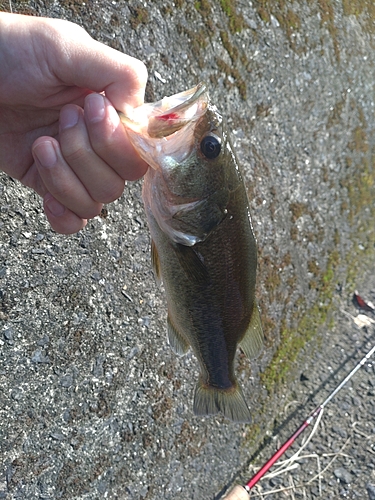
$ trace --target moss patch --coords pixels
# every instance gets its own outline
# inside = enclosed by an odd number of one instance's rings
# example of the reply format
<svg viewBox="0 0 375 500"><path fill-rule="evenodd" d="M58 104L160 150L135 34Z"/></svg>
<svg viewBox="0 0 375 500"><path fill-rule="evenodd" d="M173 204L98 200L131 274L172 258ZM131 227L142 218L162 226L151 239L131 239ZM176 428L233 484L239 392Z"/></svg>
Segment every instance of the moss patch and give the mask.
<svg viewBox="0 0 375 500"><path fill-rule="evenodd" d="M194 3L194 5L195 9L199 11L202 15L209 15L211 12L211 5L209 1L207 0L196 0Z"/></svg>
<svg viewBox="0 0 375 500"><path fill-rule="evenodd" d="M180 34L184 34L188 37L190 45L191 45L192 53L196 55L196 60L198 64L201 69L205 68L206 64L203 51L206 47L208 43L208 33L205 27L202 27L193 31L189 29L184 25L180 24L177 28Z"/></svg>
<svg viewBox="0 0 375 500"><path fill-rule="evenodd" d="M235 0L221 0L215 3L209 0L196 0L193 5L195 10L202 16L203 26L194 30L188 30L182 23L179 27L179 31L185 33L193 45L192 50L195 53L200 55L197 58L199 66L203 69L207 63L205 55L202 51L207 45L209 40L219 36L223 46L232 61L230 65L218 56L216 62L219 70L225 74L225 79L224 83L227 88L237 87L240 95L245 100L247 96L247 89L244 78L242 77L243 69L247 67L248 63L248 59L247 55L243 49L236 45L231 36L245 28L245 22L241 14L238 13ZM213 17L212 13L219 5L225 16ZM213 84L217 85L217 76L212 73L211 78ZM216 25L213 19L219 19Z"/></svg>
<svg viewBox="0 0 375 500"><path fill-rule="evenodd" d="M238 50L231 42L229 38L228 32L224 30L220 30L220 36L222 43L224 47L227 51L231 59L234 63L238 60Z"/></svg>
<svg viewBox="0 0 375 500"><path fill-rule="evenodd" d="M314 305L306 311L300 319L296 328L291 329L286 327L282 328L280 336L280 343L275 353L271 362L266 369L261 375L261 382L271 394L287 381L296 360L306 343L313 338L322 326L326 323L331 306L333 294L336 283L336 271L340 261L338 252L335 249L330 256L327 263L326 269L319 286L319 297ZM299 310L304 306L301 302Z"/></svg>
<svg viewBox="0 0 375 500"><path fill-rule="evenodd" d="M148 11L146 8L140 7L129 7L130 11L130 16L129 21L132 28L135 29L141 24L147 24L149 20L149 16Z"/></svg>
<svg viewBox="0 0 375 500"><path fill-rule="evenodd" d="M331 36L333 44L333 48L336 60L339 62L340 60L340 53L338 41L338 33L337 28L335 24L335 15L332 0L318 0L318 5L321 18L321 26L327 28ZM323 47L324 42L322 42Z"/></svg>
<svg viewBox="0 0 375 500"><path fill-rule="evenodd" d="M226 77L225 81L225 85L229 88L235 85L238 89L239 93L243 100L246 100L247 96L247 88L245 82L242 77L238 69L227 64L226 62L219 58L217 58L217 65L219 69ZM231 81L230 76L233 80L233 84Z"/></svg>
<svg viewBox="0 0 375 500"><path fill-rule="evenodd" d="M296 317L297 323L296 328L289 328L285 325L281 328L280 343L269 365L261 376L262 383L269 392L273 392L288 380L301 349L316 335L329 318L335 287L340 278L345 277L347 289L355 288L357 276L369 266L373 264L375 249L375 147L371 150L369 144L366 120L362 109L357 106L358 125L354 128L347 146L347 172L339 183L343 189L343 216L347 217L352 229L352 249L341 254L340 249L341 238L339 232L335 231L332 241L332 250L327 259L325 267L321 267L318 263L312 260L307 263L308 271L314 275L309 287L318 290L318 296L314 305L306 309L305 301L302 297L296 307L296 311L305 311L302 317ZM290 206L293 222L308 211L307 207L303 204L293 202ZM269 268L266 283L273 283L276 288L273 292L277 295L277 280Z"/></svg>
<svg viewBox="0 0 375 500"><path fill-rule="evenodd" d="M358 20L362 21L361 23L365 30L370 33L374 33L375 9L375 4L373 0L343 0L343 13L347 16L352 15L356 16Z"/></svg>
<svg viewBox="0 0 375 500"><path fill-rule="evenodd" d="M263 21L268 23L271 19L271 15L276 18L280 26L284 31L289 41L291 48L298 52L305 49L301 46L297 47L295 39L295 34L300 31L301 25L301 19L293 8L293 3L286 0L256 0L255 4L258 14ZM315 4L319 12L321 21L321 26L327 29L332 39L334 54L337 61L340 61L340 53L338 41L338 32L335 23L335 14L332 0L316 0ZM367 3L366 0L360 0L360 3ZM324 39L322 41L322 48L325 44ZM345 0L349 3L352 0ZM312 7L314 4L311 1Z"/></svg>
<svg viewBox="0 0 375 500"><path fill-rule="evenodd" d="M220 5L223 11L227 15L228 19L229 28L232 33L240 32L245 26L245 22L243 16L239 13L237 9L235 0L219 0Z"/></svg>
<svg viewBox="0 0 375 500"><path fill-rule="evenodd" d="M301 24L300 18L291 6L291 2L287 2L286 0L259 0L255 2L258 14L262 20L267 23L271 21L271 15L276 18L280 26L284 31L292 48L296 51L295 38L295 34L300 30Z"/></svg>
<svg viewBox="0 0 375 500"><path fill-rule="evenodd" d="M294 222L298 219L304 214L307 213L307 208L306 204L298 202L294 202L289 205L289 209L292 215L292 221Z"/></svg>

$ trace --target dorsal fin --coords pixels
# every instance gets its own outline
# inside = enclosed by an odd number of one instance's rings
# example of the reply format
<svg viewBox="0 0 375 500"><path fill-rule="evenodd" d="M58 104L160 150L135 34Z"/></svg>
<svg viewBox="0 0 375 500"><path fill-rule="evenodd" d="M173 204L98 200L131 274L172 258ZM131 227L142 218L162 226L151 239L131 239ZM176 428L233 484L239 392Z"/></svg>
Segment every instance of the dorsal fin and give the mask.
<svg viewBox="0 0 375 500"><path fill-rule="evenodd" d="M151 239L151 261L155 276L157 282L160 286L162 279L160 265L159 257L157 249L153 239Z"/></svg>

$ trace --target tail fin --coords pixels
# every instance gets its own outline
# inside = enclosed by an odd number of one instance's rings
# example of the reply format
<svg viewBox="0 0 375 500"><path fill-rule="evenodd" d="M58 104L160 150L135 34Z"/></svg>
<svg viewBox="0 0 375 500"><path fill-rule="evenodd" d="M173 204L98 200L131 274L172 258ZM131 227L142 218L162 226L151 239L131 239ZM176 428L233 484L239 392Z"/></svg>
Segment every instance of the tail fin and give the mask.
<svg viewBox="0 0 375 500"><path fill-rule="evenodd" d="M220 412L227 418L233 421L238 422L249 423L251 420L251 416L250 411L246 403L242 392L237 383L232 387L228 389L219 389L215 387L205 385L199 380L195 390L193 407L195 415L212 415Z"/></svg>

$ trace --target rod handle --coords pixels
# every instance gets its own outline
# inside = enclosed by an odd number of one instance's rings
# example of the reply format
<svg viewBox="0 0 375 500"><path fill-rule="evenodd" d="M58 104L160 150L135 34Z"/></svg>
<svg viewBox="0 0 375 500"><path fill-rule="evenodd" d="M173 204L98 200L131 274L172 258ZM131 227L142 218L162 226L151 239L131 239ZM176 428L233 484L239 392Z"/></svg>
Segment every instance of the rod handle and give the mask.
<svg viewBox="0 0 375 500"><path fill-rule="evenodd" d="M225 500L247 500L251 499L249 494L243 486L237 485L225 496Z"/></svg>

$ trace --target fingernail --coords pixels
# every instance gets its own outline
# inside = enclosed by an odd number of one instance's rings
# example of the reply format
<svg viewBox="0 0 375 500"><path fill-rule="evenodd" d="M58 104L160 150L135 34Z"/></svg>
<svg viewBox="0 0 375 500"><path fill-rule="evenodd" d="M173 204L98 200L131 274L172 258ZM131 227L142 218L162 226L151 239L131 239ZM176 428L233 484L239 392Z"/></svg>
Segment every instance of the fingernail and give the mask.
<svg viewBox="0 0 375 500"><path fill-rule="evenodd" d="M57 161L57 157L56 152L54 146L52 142L48 140L40 142L33 148L33 152L40 164L44 167L50 168L54 166Z"/></svg>
<svg viewBox="0 0 375 500"><path fill-rule="evenodd" d="M104 97L99 94L91 94L86 97L85 108L85 112L87 117L90 122L95 123L99 122L103 120L105 116L105 104Z"/></svg>
<svg viewBox="0 0 375 500"><path fill-rule="evenodd" d="M59 217L63 215L65 211L65 207L59 202L49 194L48 193L44 199L44 203L45 205L48 209L51 214L56 217Z"/></svg>
<svg viewBox="0 0 375 500"><path fill-rule="evenodd" d="M70 128L74 126L78 123L79 117L78 109L74 106L69 106L62 108L62 109L60 113L60 128L63 130Z"/></svg>

